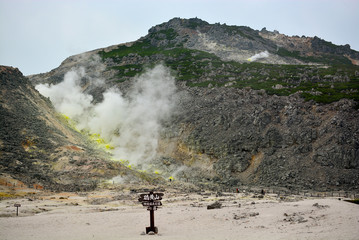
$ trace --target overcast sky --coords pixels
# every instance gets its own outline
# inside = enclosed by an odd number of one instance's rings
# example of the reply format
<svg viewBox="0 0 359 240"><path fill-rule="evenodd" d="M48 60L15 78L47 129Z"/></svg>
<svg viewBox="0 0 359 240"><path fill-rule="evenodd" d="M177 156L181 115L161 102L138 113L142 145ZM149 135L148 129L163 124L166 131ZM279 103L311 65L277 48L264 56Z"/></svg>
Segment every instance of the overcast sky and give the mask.
<svg viewBox="0 0 359 240"><path fill-rule="evenodd" d="M187 18L197 17L210 23L224 23L228 25L247 26L259 31L264 27L271 31L276 30L287 35L310 36L317 36L338 45L350 44L353 49L359 51L359 0L0 0L0 64L19 68L25 75L46 72L59 66L64 59L72 55L112 45L136 40L147 33L148 29L155 25L166 22L174 17Z"/></svg>

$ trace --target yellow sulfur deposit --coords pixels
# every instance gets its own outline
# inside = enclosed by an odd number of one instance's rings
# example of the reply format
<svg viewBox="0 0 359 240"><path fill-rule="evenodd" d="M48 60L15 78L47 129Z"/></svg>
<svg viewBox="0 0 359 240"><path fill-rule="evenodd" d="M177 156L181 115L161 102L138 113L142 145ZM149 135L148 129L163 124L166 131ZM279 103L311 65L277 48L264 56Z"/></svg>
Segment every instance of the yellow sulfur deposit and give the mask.
<svg viewBox="0 0 359 240"><path fill-rule="evenodd" d="M112 145L108 144L106 144L105 147L107 150L113 150L114 148Z"/></svg>
<svg viewBox="0 0 359 240"><path fill-rule="evenodd" d="M73 129L78 132L82 132L76 128L76 122L73 120L68 116L64 114L61 114L61 116L63 119L67 124L67 125Z"/></svg>
<svg viewBox="0 0 359 240"><path fill-rule="evenodd" d="M114 149L114 146L110 145L112 144L107 143L105 139L101 138L101 135L96 133L92 133L94 134L89 134L90 139L98 144L100 148L104 148L105 150L109 151Z"/></svg>

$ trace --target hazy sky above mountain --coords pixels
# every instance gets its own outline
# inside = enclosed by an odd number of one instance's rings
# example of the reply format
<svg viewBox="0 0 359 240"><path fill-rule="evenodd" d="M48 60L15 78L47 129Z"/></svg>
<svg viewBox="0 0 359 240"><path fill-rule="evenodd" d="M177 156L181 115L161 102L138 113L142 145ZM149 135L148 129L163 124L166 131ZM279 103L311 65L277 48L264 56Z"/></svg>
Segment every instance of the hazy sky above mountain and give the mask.
<svg viewBox="0 0 359 240"><path fill-rule="evenodd" d="M281 33L288 35L309 36L317 36L338 45L350 44L352 49L359 51L359 0L85 0L0 0L0 65L17 67L26 75L50 71L60 65L63 60L69 56L98 48L136 40L147 33L148 29L155 25L168 21L174 17L187 18L197 17L210 23L224 23L228 25L247 26L260 31L264 26L270 31L277 30Z"/></svg>

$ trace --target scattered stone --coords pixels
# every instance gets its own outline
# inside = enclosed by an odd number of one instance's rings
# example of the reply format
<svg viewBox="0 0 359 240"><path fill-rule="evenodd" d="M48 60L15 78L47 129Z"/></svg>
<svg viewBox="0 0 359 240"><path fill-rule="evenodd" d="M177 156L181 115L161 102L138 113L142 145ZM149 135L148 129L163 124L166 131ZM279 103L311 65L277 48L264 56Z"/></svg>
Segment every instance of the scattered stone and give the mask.
<svg viewBox="0 0 359 240"><path fill-rule="evenodd" d="M248 216L253 217L259 215L259 213L257 212L253 212L248 214L250 215Z"/></svg>
<svg viewBox="0 0 359 240"><path fill-rule="evenodd" d="M194 202L190 204L192 207L203 207L203 203Z"/></svg>
<svg viewBox="0 0 359 240"><path fill-rule="evenodd" d="M44 208L40 208L38 209L44 212L51 211L49 210Z"/></svg>
<svg viewBox="0 0 359 240"><path fill-rule="evenodd" d="M320 209L329 208L329 206L327 205L321 205L317 203L313 204L313 207L316 207Z"/></svg>
<svg viewBox="0 0 359 240"><path fill-rule="evenodd" d="M288 222L292 223L290 224L299 223L303 223L309 221L307 220L302 216L301 217L302 213L296 213L290 214L284 213L285 219L284 217L283 221Z"/></svg>
<svg viewBox="0 0 359 240"><path fill-rule="evenodd" d="M216 202L207 206L207 209L219 209L223 206L222 205L220 202L216 201Z"/></svg>
<svg viewBox="0 0 359 240"><path fill-rule="evenodd" d="M240 215L234 214L233 219L237 220L241 219L245 219L245 218L258 216L260 214L257 212L253 212L249 213L241 213Z"/></svg>
<svg viewBox="0 0 359 240"><path fill-rule="evenodd" d="M247 214L242 213L242 214L239 215L235 214L234 215L233 219L238 220L242 219L247 218Z"/></svg>

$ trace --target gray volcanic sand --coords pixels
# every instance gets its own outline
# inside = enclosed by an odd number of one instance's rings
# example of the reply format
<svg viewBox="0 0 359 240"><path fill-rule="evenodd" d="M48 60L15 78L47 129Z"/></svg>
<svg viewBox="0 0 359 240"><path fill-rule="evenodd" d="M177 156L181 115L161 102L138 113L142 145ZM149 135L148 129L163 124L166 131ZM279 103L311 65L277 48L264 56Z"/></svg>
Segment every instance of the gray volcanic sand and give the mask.
<svg viewBox="0 0 359 240"><path fill-rule="evenodd" d="M260 199L237 194L229 194L223 197L217 197L211 192L206 196L195 194L165 193L162 207L155 211L155 224L159 230L158 235L144 235L145 229L149 224L149 212L137 200L137 195L121 194L114 200L112 192L99 192L82 196L72 193L63 193L55 195L47 196L30 201L26 199L2 200L0 204L0 239L5 240L65 240L78 240L101 239L107 240L128 239L216 239L220 240L229 239L320 239L332 240L345 239L359 239L359 205L354 204L333 198L318 199L293 197L283 201L270 194ZM222 208L218 209L207 210L207 206L216 201L222 202ZM14 203L21 203L19 216L17 218Z"/></svg>

